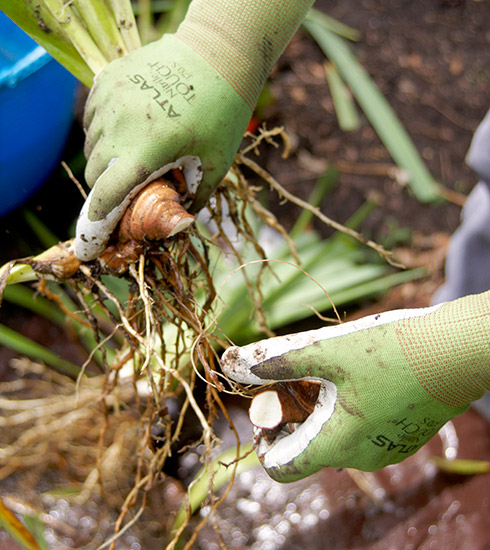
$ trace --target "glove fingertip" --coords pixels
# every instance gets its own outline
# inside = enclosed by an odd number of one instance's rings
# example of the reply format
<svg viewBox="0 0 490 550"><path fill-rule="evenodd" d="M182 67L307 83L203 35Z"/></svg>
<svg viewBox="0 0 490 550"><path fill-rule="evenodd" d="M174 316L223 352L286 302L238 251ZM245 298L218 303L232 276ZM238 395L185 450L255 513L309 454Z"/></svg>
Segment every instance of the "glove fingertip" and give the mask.
<svg viewBox="0 0 490 550"><path fill-rule="evenodd" d="M244 384L262 385L265 381L251 373L251 368L256 364L252 357L247 352L247 347L242 347L232 346L223 353L221 360L221 367L224 374L231 379Z"/></svg>
<svg viewBox="0 0 490 550"><path fill-rule="evenodd" d="M228 349L223 356L223 371L231 378L242 383L255 384L262 384L269 381L290 380L298 380L305 377L319 377L314 369L309 367L303 359L296 357L295 352L301 353L301 349L296 349L290 344L296 342L296 336L271 338L241 347L233 347Z"/></svg>
<svg viewBox="0 0 490 550"><path fill-rule="evenodd" d="M97 180L82 208L76 225L75 254L81 261L89 261L98 257L105 248L112 233L128 204L130 200L128 196L118 203L113 199L110 203L108 198L103 195L108 193L104 187L103 176ZM106 205L104 209L101 205Z"/></svg>
<svg viewBox="0 0 490 550"><path fill-rule="evenodd" d="M112 231L112 228L107 226L104 221L98 222L90 222L87 215L87 200L77 222L74 248L76 257L83 261L89 261L98 257L105 247Z"/></svg>

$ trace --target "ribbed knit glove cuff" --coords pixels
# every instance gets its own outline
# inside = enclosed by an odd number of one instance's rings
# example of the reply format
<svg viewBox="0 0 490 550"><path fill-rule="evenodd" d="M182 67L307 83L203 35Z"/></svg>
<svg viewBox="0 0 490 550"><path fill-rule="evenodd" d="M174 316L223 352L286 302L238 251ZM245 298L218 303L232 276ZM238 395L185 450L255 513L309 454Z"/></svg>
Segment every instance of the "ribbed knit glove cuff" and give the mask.
<svg viewBox="0 0 490 550"><path fill-rule="evenodd" d="M314 0L194 0L184 21L177 31L177 36L195 50L219 73L224 77L253 111L260 92L273 66L298 28Z"/></svg>
<svg viewBox="0 0 490 550"><path fill-rule="evenodd" d="M411 318L400 321L395 330L400 345L410 368L426 391L436 400L446 405L457 408L462 407L479 398L490 389L490 291L482 294L468 296L443 305L430 315Z"/></svg>

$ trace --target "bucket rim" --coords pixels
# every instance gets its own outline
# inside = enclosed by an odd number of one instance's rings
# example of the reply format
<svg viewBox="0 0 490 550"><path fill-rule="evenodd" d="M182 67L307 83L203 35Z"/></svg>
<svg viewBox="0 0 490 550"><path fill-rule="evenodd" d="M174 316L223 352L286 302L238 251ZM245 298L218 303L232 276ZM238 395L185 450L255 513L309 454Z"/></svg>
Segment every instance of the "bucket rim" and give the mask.
<svg viewBox="0 0 490 550"><path fill-rule="evenodd" d="M33 49L13 64L0 70L0 87L15 87L19 81L23 80L42 68L53 59L52 57L42 46L36 45Z"/></svg>

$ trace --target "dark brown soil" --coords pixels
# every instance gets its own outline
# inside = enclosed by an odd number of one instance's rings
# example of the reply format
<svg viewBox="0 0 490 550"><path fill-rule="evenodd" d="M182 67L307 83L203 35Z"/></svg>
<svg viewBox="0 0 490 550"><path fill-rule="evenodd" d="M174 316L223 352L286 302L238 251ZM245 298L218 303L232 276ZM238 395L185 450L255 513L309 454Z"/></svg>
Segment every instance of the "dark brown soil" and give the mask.
<svg viewBox="0 0 490 550"><path fill-rule="evenodd" d="M336 510L318 530L318 537L328 541L329 550L363 548L382 550L386 549L425 550L433 549L456 550L462 549L481 550L489 548L490 538L487 519L490 506L488 491L490 484L489 475L464 477L439 473L430 460L430 455L441 456L440 438L435 437L423 450L400 464L389 467L373 475L373 490L384 491L385 502L380 506L374 506L347 475L336 475L326 469L323 473L323 480L330 494L337 486L345 491L356 504L350 507L345 500L338 500L334 506ZM487 423L471 410L453 422L460 439L459 457L488 460L490 451L490 441Z"/></svg>
<svg viewBox="0 0 490 550"><path fill-rule="evenodd" d="M476 178L463 162L474 130L489 107L490 62L488 29L489 3L472 1L448 2L439 0L423 1L385 1L336 2L320 0L314 6L362 32L361 42L352 46L358 58L387 98L412 138L435 178L445 186L465 194L476 184ZM440 207L422 205L390 178L368 175L381 165L391 162L389 155L365 118L359 131L344 133L339 130L323 69L325 57L309 36L302 31L287 49L277 68L271 88L278 102L272 108L274 119L284 125L295 146L293 157L287 162L281 161L271 162L271 169L282 184L307 194L311 184L328 163L338 164L343 172L336 190L324 203L324 212L336 219L344 220L368 197L376 197L381 205L367 226L382 232L391 216L401 225L429 234L440 231L452 232L458 223L459 207L447 205Z"/></svg>

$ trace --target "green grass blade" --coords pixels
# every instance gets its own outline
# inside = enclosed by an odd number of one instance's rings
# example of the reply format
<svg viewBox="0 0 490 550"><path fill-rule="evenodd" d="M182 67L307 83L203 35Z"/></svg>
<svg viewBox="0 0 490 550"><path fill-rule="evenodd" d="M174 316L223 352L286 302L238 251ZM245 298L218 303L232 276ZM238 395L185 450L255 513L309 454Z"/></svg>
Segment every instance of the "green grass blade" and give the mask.
<svg viewBox="0 0 490 550"><path fill-rule="evenodd" d="M32 38L45 49L77 78L83 83L90 87L93 81L94 72L89 66L74 46L62 26L43 3L14 0L0 0L0 9Z"/></svg>
<svg viewBox="0 0 490 550"><path fill-rule="evenodd" d="M29 357L35 360L39 360L44 362L50 366L58 369L68 375L76 377L80 372L80 367L56 354L50 350L4 325L0 324L0 344L21 354Z"/></svg>
<svg viewBox="0 0 490 550"><path fill-rule="evenodd" d="M25 514L23 518L26 527L36 540L41 550L50 550L50 547L46 540L44 535L45 527L44 523L38 515Z"/></svg>
<svg viewBox="0 0 490 550"><path fill-rule="evenodd" d="M65 315L58 307L50 301L40 295L36 295L35 291L21 284L6 287L4 294L4 300L24 308L47 319L58 326L65 327Z"/></svg>
<svg viewBox="0 0 490 550"><path fill-rule="evenodd" d="M353 93L357 101L393 158L396 164L408 174L412 190L418 199L424 202L433 201L440 198L438 190L438 184L434 179L427 168L406 131L387 101L364 69L359 63L345 42L333 33L310 19L305 22L305 26L330 60L334 63L338 71Z"/></svg>
<svg viewBox="0 0 490 550"><path fill-rule="evenodd" d="M27 550L42 550L42 549L31 532L3 502L0 498L0 528L2 528L15 540Z"/></svg>
<svg viewBox="0 0 490 550"><path fill-rule="evenodd" d="M361 33L356 29L347 25L324 13L312 8L309 11L306 17L306 21L312 21L318 24L336 34L350 41L358 41L361 37Z"/></svg>
<svg viewBox="0 0 490 550"><path fill-rule="evenodd" d="M86 350L90 352L98 347L99 344L92 329L80 323L73 318L65 316L65 324L70 326L72 330L76 333L78 339ZM63 289L60 285L49 280L47 283L50 291L58 297L66 310L82 316L79 305L75 303ZM92 308L92 314L97 318L100 323L104 323L107 319L106 315L98 305ZM104 366L103 352L98 348L93 354L93 358L100 366ZM109 364L115 356L115 350L107 345L103 347ZM87 303L90 303L90 297L86 296ZM118 339L117 335L114 335L114 340ZM118 343L122 344L122 340Z"/></svg>
<svg viewBox="0 0 490 550"><path fill-rule="evenodd" d="M43 247L48 248L57 244L61 241L31 210L23 210L22 214L27 224L34 233Z"/></svg>
<svg viewBox="0 0 490 550"><path fill-rule="evenodd" d="M333 166L329 166L325 172L318 179L308 201L311 205L315 207L319 206L324 196L330 192L338 180L339 173ZM308 210L302 210L302 211L290 232L289 235L293 241L303 233L311 222L314 214Z"/></svg>
<svg viewBox="0 0 490 550"><path fill-rule="evenodd" d="M338 72L333 64L330 63L325 65L325 72L336 114L339 126L343 131L351 131L359 129L361 122L352 96L349 89L344 83Z"/></svg>
<svg viewBox="0 0 490 550"><path fill-rule="evenodd" d="M348 289L337 291L331 296L335 303L342 304L351 304L361 299L365 299L377 295L386 293L392 287L414 280L418 279L427 275L425 268L417 268L415 269L390 274L371 281L366 282Z"/></svg>
<svg viewBox="0 0 490 550"><path fill-rule="evenodd" d="M307 288L290 289L289 293L278 302L263 305L267 310L267 317L271 327L278 327L302 320L312 315L312 311L306 304L312 307L319 312L326 312L332 310L332 303L338 308L385 293L391 288L398 285L424 276L427 272L421 268L397 273L387 274L381 266L361 266L355 269L350 265L341 272L342 283L339 283L336 273L331 281L319 279L329 295L324 294L321 288L312 285ZM344 278L344 273L348 274Z"/></svg>
<svg viewBox="0 0 490 550"><path fill-rule="evenodd" d="M430 460L435 463L439 470L445 473L453 475L470 476L485 474L490 472L490 462L488 461L465 459L457 459L449 460L441 457L434 456Z"/></svg>
<svg viewBox="0 0 490 550"><path fill-rule="evenodd" d="M212 484L213 493L231 481L232 476L251 469L259 465L258 459L255 453L251 452L252 448L252 442L239 447L241 448L237 454L237 448L231 448L226 450L214 459L212 465L211 472L208 466L203 466L189 486L188 495L190 512L192 515L207 498ZM184 522L187 516L187 503L183 503L177 515L171 532L175 534ZM232 464L238 455L243 457L238 463ZM212 480L209 474L212 473Z"/></svg>
<svg viewBox="0 0 490 550"><path fill-rule="evenodd" d="M364 252L357 241L348 235L338 232L328 240L322 240L315 231L304 232L296 238L298 251L302 262L301 267L304 271L308 272L318 265L328 267L340 273L339 266L336 262L342 261L342 269L346 268L343 262L352 255L353 251L359 251L359 255ZM281 284L272 281L272 288L267 293L267 300L278 300L299 280L305 278L301 270L296 270L286 267L287 275L279 274ZM373 201L366 201L346 222L346 227L354 229L372 212L376 205ZM283 247L282 254L277 254L278 258L286 261L291 260L287 247ZM356 265L349 264L346 270L353 269ZM324 281L319 280L320 284Z"/></svg>

